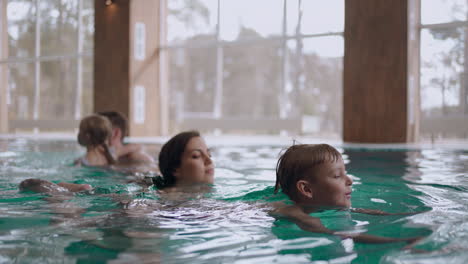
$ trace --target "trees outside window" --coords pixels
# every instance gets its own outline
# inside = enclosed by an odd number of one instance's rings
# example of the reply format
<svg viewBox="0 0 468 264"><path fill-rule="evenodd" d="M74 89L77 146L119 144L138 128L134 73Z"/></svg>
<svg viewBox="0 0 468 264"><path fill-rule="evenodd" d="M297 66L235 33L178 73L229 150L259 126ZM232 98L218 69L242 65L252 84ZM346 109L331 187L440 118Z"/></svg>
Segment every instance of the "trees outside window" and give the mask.
<svg viewBox="0 0 468 264"><path fill-rule="evenodd" d="M201 116L215 118L220 113L220 119L239 118L260 120L265 119L303 119L303 133L341 138L342 108L342 78L344 2L336 0L318 3L296 0L238 1L194 0L168 1L167 36L167 45L163 50L169 54L169 86L170 96L175 99L171 107L172 120L183 122L180 117ZM279 131L256 131L277 133ZM175 122L171 126L177 129Z"/></svg>
<svg viewBox="0 0 468 264"><path fill-rule="evenodd" d="M94 0L0 0L6 2L7 17L8 57L0 62L8 67L8 91L10 100L8 106L9 120L76 120L92 111L92 81L93 63L92 59L94 28Z"/></svg>

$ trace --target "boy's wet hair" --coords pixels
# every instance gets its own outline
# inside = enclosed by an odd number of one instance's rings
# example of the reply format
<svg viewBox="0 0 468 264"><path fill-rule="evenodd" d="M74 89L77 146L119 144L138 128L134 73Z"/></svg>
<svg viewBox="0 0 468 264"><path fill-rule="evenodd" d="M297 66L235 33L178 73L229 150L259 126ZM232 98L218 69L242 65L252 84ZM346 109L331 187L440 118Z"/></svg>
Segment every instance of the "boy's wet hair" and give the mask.
<svg viewBox="0 0 468 264"><path fill-rule="evenodd" d="M81 120L79 127L79 132L77 138L78 142L81 146L88 147L95 147L102 146L105 151L104 155L110 164L116 163L110 152L108 148L107 142L110 138L112 134L112 126L109 120L102 116L94 114L86 117Z"/></svg>
<svg viewBox="0 0 468 264"><path fill-rule="evenodd" d="M129 132L128 123L128 119L121 113L117 111L102 111L96 113L109 119L112 125L112 127L118 128L120 129L122 134L121 140L122 142L124 137L128 136L128 130Z"/></svg>
<svg viewBox="0 0 468 264"><path fill-rule="evenodd" d="M192 138L200 137L200 133L197 131L185 131L187 132L182 132L173 137L167 142L162 146L159 156L159 168L162 175L152 179L157 188L161 189L167 187L173 186L176 182L176 178L173 174L177 168L179 168L181 165L182 156L185 150L186 146Z"/></svg>
<svg viewBox="0 0 468 264"><path fill-rule="evenodd" d="M297 145L294 145L288 148L280 157L277 163L276 170L276 175L275 194L280 190L294 200L296 197L296 183L304 178L311 173L314 168L326 162L335 162L342 159L341 154L333 147L327 144L301 144ZM313 180L313 177L310 177L309 180Z"/></svg>

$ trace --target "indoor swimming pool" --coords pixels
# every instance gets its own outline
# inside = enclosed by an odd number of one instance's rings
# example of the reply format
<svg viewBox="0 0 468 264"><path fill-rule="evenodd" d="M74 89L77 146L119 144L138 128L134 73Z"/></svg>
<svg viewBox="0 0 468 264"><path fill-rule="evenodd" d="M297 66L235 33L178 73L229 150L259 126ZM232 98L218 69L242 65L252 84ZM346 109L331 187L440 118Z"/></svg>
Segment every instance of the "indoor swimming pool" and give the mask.
<svg viewBox="0 0 468 264"><path fill-rule="evenodd" d="M410 250L403 249L405 243L363 244L331 235L311 233L300 229L293 223L284 219L275 219L268 212L268 202L287 200L284 194L273 195L277 155L287 146L281 144L215 145L212 152L216 168L214 185L206 188L196 188L187 193L169 196L160 195L153 187L145 189L134 183L127 183L133 176L97 168L72 167L73 160L85 152L73 141L61 141L22 139L0 139L0 263L259 263L305 263L329 261L333 263L468 263L468 150L435 148L389 149L335 145L343 154L348 172L354 181L352 199L353 207L382 210L393 213L402 212L419 214L378 216L339 211L324 211L312 215L320 217L326 227L339 231L360 232L389 237L424 236L422 240ZM18 184L26 178L39 178L57 182L62 181L91 184L95 190L63 199L36 193L18 191ZM155 157L159 151L160 144L146 144L147 150Z"/></svg>

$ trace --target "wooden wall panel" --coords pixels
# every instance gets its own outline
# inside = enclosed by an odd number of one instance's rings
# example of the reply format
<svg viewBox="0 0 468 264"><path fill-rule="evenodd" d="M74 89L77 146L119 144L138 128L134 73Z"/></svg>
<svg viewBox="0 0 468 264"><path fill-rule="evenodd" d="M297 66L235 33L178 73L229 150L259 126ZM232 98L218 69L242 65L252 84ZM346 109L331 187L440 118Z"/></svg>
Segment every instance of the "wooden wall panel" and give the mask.
<svg viewBox="0 0 468 264"><path fill-rule="evenodd" d="M407 0L345 0L345 39L343 109L343 138L345 142L378 143L387 143L406 142L407 128Z"/></svg>
<svg viewBox="0 0 468 264"><path fill-rule="evenodd" d="M145 87L145 120L144 124L138 124L132 121L130 125L130 130L134 136L156 135L160 135L160 121L159 74L159 1L134 1L131 2L131 20L130 35L131 43L130 47L131 52L130 83L130 115L134 116L135 105L133 89L138 85ZM145 24L146 31L145 54L145 59L141 61L135 59L134 53L135 39L135 23L141 23Z"/></svg>
<svg viewBox="0 0 468 264"><path fill-rule="evenodd" d="M94 111L118 110L128 116L130 115L129 97L130 71L129 73L130 61L130 0L121 0L107 7L104 0L95 0L95 18L94 63Z"/></svg>
<svg viewBox="0 0 468 264"><path fill-rule="evenodd" d="M94 111L116 110L125 114L129 118L130 136L156 136L161 134L160 124L159 67L158 51L159 47L159 1L135 0L117 0L107 7L104 0L95 0L95 38L94 61ZM143 24L145 28L145 56L143 60L137 60L134 53L135 39L135 23ZM134 93L136 86L144 87L144 104L136 103ZM137 108L143 109L144 115L138 115L139 117L144 116L144 121L137 120L135 113Z"/></svg>
<svg viewBox="0 0 468 264"><path fill-rule="evenodd" d="M7 93L8 80L7 69L7 64L0 64L0 133L4 133L8 132L8 116L7 99L6 101ZM6 1L0 1L0 60L4 60L8 59L8 43L7 22Z"/></svg>

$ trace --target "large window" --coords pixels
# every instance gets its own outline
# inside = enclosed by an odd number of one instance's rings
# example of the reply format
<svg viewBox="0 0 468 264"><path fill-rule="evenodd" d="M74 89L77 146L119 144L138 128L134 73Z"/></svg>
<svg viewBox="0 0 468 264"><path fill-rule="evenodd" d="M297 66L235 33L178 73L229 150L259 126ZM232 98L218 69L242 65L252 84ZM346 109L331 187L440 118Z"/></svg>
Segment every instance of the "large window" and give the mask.
<svg viewBox="0 0 468 264"><path fill-rule="evenodd" d="M421 56L420 81L421 111L421 136L426 137L446 137L468 138L468 95L467 62L468 50L466 34L468 29L468 0L421 0L420 52Z"/></svg>
<svg viewBox="0 0 468 264"><path fill-rule="evenodd" d="M170 125L174 131L198 123L209 130L217 127L222 131L238 127L238 131L248 130L252 131L277 133L282 130L292 130L302 133L340 138L342 123L342 66L343 54L344 0L311 1L291 0L238 0L234 1L214 0L171 0L167 2L167 38L162 49L168 59L168 89L171 98L170 113L173 121ZM296 122L281 122L287 120Z"/></svg>
<svg viewBox="0 0 468 264"><path fill-rule="evenodd" d="M72 120L78 120L84 115L92 112L92 82L93 64L92 57L94 26L94 0L0 0L0 6L6 8L7 17L4 21L6 30L0 37L7 38L7 51L0 59L1 66L7 68L7 98L8 112L10 123L10 130L29 130L39 127L41 131L70 130L74 128ZM3 79L1 85L6 85Z"/></svg>

